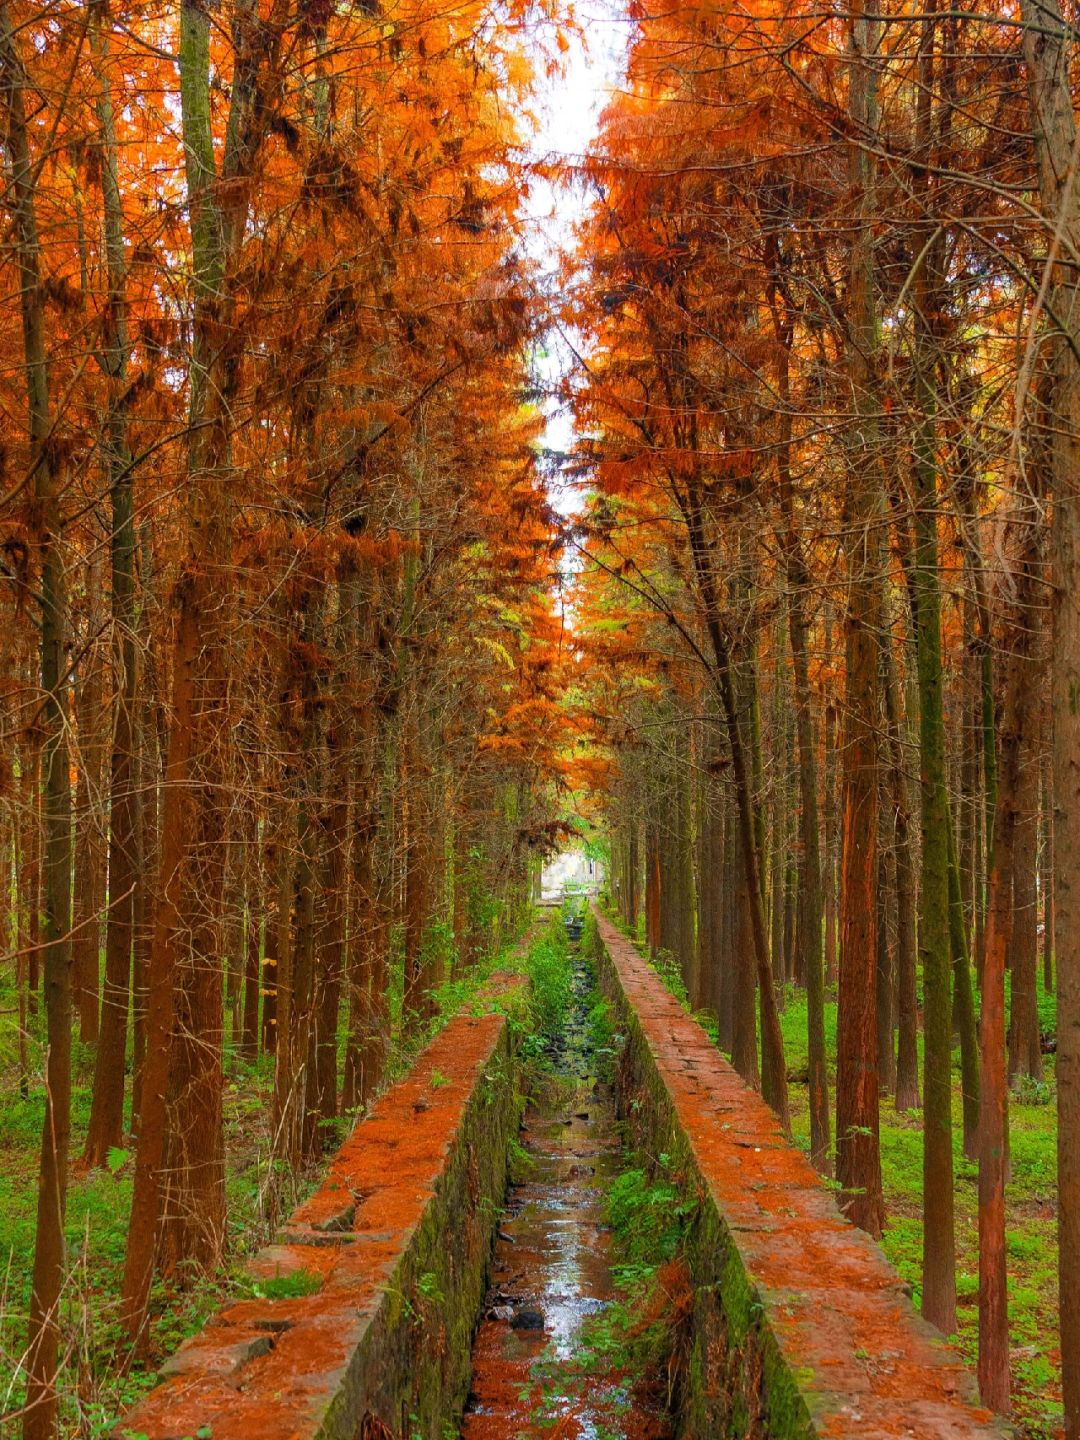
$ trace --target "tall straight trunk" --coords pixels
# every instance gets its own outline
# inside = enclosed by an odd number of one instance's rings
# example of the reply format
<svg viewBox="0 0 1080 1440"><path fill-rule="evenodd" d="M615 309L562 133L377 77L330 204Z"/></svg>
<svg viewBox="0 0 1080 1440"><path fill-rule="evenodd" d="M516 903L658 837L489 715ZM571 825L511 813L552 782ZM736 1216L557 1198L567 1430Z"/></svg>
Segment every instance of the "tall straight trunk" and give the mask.
<svg viewBox="0 0 1080 1440"><path fill-rule="evenodd" d="M1030 724L1019 740L1023 750L1013 852L1013 916L1009 955L1011 1007L1008 1040L1009 1076L1021 1074L1040 1080L1043 1074L1037 991L1038 962L1037 909L1039 750L1040 739L1038 723L1041 706L1037 701L1032 707ZM1028 666L1028 683L1039 696L1039 666L1037 660ZM1034 616L1028 622L1038 624Z"/></svg>
<svg viewBox="0 0 1080 1440"><path fill-rule="evenodd" d="M210 15L200 0L181 0L179 45L180 103L192 245L194 306L187 482L187 548L177 584L172 720L161 826L161 868L149 978L147 1032L139 1139L121 1305L124 1327L133 1339L143 1334L164 1193L168 1090L173 1088L181 1169L170 1176L182 1200L170 1236L200 1265L214 1262L224 1239L223 1137L221 1132L220 891L224 780L223 749L228 723L224 636L229 617L230 575L227 476L230 472L232 427L243 349L229 276L246 230L249 176L267 122L258 87L259 70L277 58L273 31L257 24L255 0L236 0L233 13L234 64L220 190L214 152L210 90ZM184 1036L169 1074L178 950L189 944L197 963L188 965L185 1000L190 1018L205 1034ZM196 896L195 914L181 914L182 901Z"/></svg>
<svg viewBox="0 0 1080 1440"><path fill-rule="evenodd" d="M41 815L41 750L40 737L35 726L20 744L20 814L17 829L18 850L16 878L16 897L20 923L20 949L17 976L19 991L19 1018L22 1053L27 1047L29 1017L34 1013L31 965L36 966L40 943ZM40 668L40 658L35 656L27 668L26 684L29 688L35 685Z"/></svg>
<svg viewBox="0 0 1080 1440"><path fill-rule="evenodd" d="M102 626L102 573L94 535L95 552L86 566L87 626L84 655L76 681L75 708L78 739L78 774L74 826L75 831L72 954L72 983L81 1041L93 1044L98 1040L100 1023L99 998L100 926L105 890L105 862L103 785L107 726L102 655L98 636Z"/></svg>
<svg viewBox="0 0 1080 1440"><path fill-rule="evenodd" d="M1073 38L1057 0L1021 0L1024 51L1043 215L1050 235L1053 264L1049 300L1057 327L1070 327L1052 340L1053 380L1050 414L1052 477L1051 565L1052 587L1052 710L1055 823L1054 909L1057 974L1058 1048L1057 1052L1060 1324L1066 1440L1080 1440L1080 902L1080 707L1075 702L1080 689L1080 365L1078 358L1080 281L1070 257L1080 251L1080 193L1076 184L1077 134L1070 74Z"/></svg>
<svg viewBox="0 0 1080 1440"><path fill-rule="evenodd" d="M646 873L645 896L646 941L651 959L655 958L661 947L660 923L661 919L660 849L661 842L658 824L655 816L651 815L646 819L645 832L645 857ZM655 805L655 796L649 804Z"/></svg>
<svg viewBox="0 0 1080 1440"><path fill-rule="evenodd" d="M831 989L836 986L838 971L838 906L837 883L838 831L837 782L837 709L830 693L823 703L823 736L825 763L823 820L824 836L824 875L825 987ZM831 650L831 622L826 630L826 649Z"/></svg>
<svg viewBox="0 0 1080 1440"><path fill-rule="evenodd" d="M782 1001L786 967L784 923L785 919L785 886L789 839L788 794L787 778L791 757L791 730L788 723L787 686L783 682L782 628L778 626L774 639L775 657L772 684L772 744L776 762L772 788L770 812L769 916L771 963Z"/></svg>
<svg viewBox="0 0 1080 1440"><path fill-rule="evenodd" d="M245 853L248 833L253 820L249 804L233 809L224 844L224 882L221 949L224 971L225 1016L227 1021L225 1040L235 1052L240 1043L241 1017L244 978L246 971L245 924ZM230 781L231 788L239 788L237 776Z"/></svg>
<svg viewBox="0 0 1080 1440"><path fill-rule="evenodd" d="M258 816L253 803L244 842L243 887L243 952L244 956L243 987L239 1048L240 1055L251 1064L259 1054L260 1023L260 1002L263 923L267 912L262 861L263 846Z"/></svg>
<svg viewBox="0 0 1080 1440"><path fill-rule="evenodd" d="M981 1056L979 1207L980 1274L978 1375L983 1402L1003 1414L1009 1407L1010 1390L1005 1231L1005 1185L1007 1177L1007 1079L1005 1033L1005 974L1014 920L1013 880L1028 731L1035 714L1029 661L1038 569L1038 519L1030 519L1025 523L1009 629L1004 702L1000 734L1001 756L995 810L985 939L980 1034Z"/></svg>
<svg viewBox="0 0 1080 1440"><path fill-rule="evenodd" d="M897 936L896 982L898 1035L895 1095L896 1109L901 1112L920 1107L917 1046L918 1022L914 863L912 853L907 782L904 769L904 755L900 708L891 633L886 629L882 647L882 670L889 751L889 793L892 812Z"/></svg>
<svg viewBox="0 0 1080 1440"><path fill-rule="evenodd" d="M345 926L345 897L349 814L347 785L338 771L342 785L333 787L323 827L321 882L325 897L323 915L318 937L318 969L314 1008L313 1041L313 1060L314 1092L310 1109L323 1123L320 1147L327 1148L335 1139L331 1122L338 1112L337 1075L338 1018L344 968ZM331 763L331 776L336 773Z"/></svg>
<svg viewBox="0 0 1080 1440"><path fill-rule="evenodd" d="M27 962L28 958L28 914L22 889L24 877L22 856L25 833L25 814L19 816L18 809L26 807L25 799L12 815L10 840L11 890L14 899L13 934L15 955L16 1017L18 1032L18 1047L17 1070L19 1096L25 1100L29 1094L29 1059ZM19 759L20 767L26 764L24 752L20 746Z"/></svg>
<svg viewBox="0 0 1080 1440"><path fill-rule="evenodd" d="M796 516L791 461L792 423L790 376L791 319L775 297L771 301L774 329L781 344L778 360L778 390L781 407L777 464L783 525L782 538L787 586L788 631L792 660L796 736L798 746L799 856L796 972L807 988L808 1068L811 1161L823 1174L829 1170L830 1125L824 1018L825 961L823 957L823 906L817 762L812 690L810 686L807 599L810 589L810 577Z"/></svg>
<svg viewBox="0 0 1080 1440"><path fill-rule="evenodd" d="M40 639L44 782L44 976L47 1032L46 1099L41 1148L26 1367L27 1385L23 1440L45 1440L57 1431L58 1311L65 1264L64 1225L67 1192L71 1086L71 814L64 645L67 620L67 589L61 554L63 474L53 435L46 343L45 297L36 210L35 175L29 144L24 95L29 86L8 3L0 4L0 91L7 118L8 195L11 241L18 267L29 446L28 463L34 501L34 549L40 577L41 624Z"/></svg>
<svg viewBox="0 0 1080 1440"><path fill-rule="evenodd" d="M128 365L129 347L123 221L118 173L118 155L111 86L108 33L102 28L102 11L92 12L91 41L98 77L97 115L101 144L101 179L108 281L103 365L110 387L104 438L111 507L110 539L114 718L110 777L109 888L100 1042L96 1058L91 1110L85 1152L88 1165L103 1165L110 1149L122 1147L125 1066L131 981L136 887L138 872L134 751L139 682L135 633L135 544L131 460L128 442Z"/></svg>
<svg viewBox="0 0 1080 1440"><path fill-rule="evenodd" d="M382 1045L377 1021L375 952L379 942L377 882L374 851L378 826L377 810L372 802L369 788L361 778L355 787L352 847L351 905L346 961L346 974L349 1002L348 1035L342 1090L342 1110L347 1116L362 1106L378 1086L381 1075Z"/></svg>
<svg viewBox="0 0 1080 1440"><path fill-rule="evenodd" d="M268 817L265 833L262 894L265 900L265 917L263 951L263 961L261 969L262 1013L260 1032L261 1047L264 1054L276 1055L279 1029L279 938L283 924L279 903L282 890L281 873L291 862L289 854L289 834L286 818L279 812ZM283 805L282 809L288 816L288 807Z"/></svg>
<svg viewBox="0 0 1080 1440"><path fill-rule="evenodd" d="M1049 763L1049 748L1044 751L1043 782L1041 791L1042 839L1040 866L1040 886L1043 908L1042 960L1044 991L1052 995L1054 988L1054 827L1052 785L1052 776Z"/></svg>
<svg viewBox="0 0 1080 1440"><path fill-rule="evenodd" d="M426 750L423 717L417 713L422 703L417 675L412 675L410 687L411 693L403 723L403 739L401 747L401 792L405 802L402 811L402 855L404 866L403 909L402 917L405 949L404 1012L411 1023L428 1018L433 1010L431 959L427 933L432 902L432 870L434 861L430 834L431 816L425 779L429 757Z"/></svg>
<svg viewBox="0 0 1080 1440"><path fill-rule="evenodd" d="M893 955L890 947L888 930L889 870L887 836L884 832L879 835L879 844L876 885L877 922L876 955L876 1002L879 1088L883 1095L894 1092L896 1074ZM881 817L884 823L884 811Z"/></svg>
<svg viewBox="0 0 1080 1440"><path fill-rule="evenodd" d="M713 941L711 934L711 901L713 886L710 848L712 836L709 820L709 780L706 762L706 729L698 723L694 730L694 783L692 791L693 819L692 829L695 843L694 869L696 873L694 939L688 988L689 1004L694 1011L702 1010L705 1005L705 975L710 966Z"/></svg>
<svg viewBox="0 0 1080 1440"><path fill-rule="evenodd" d="M698 836L699 840L698 886L698 954L696 994L690 997L695 1008L717 1014L717 972L721 963L720 944L720 916L719 893L722 885L723 845L720 800L717 786L709 771L708 759L705 755L699 792Z"/></svg>
<svg viewBox="0 0 1080 1440"><path fill-rule="evenodd" d="M320 789L310 773L298 807L297 837L298 841L291 909L293 920L288 983L280 976L282 992L288 991L289 1021L279 1039L276 1067L280 1122L276 1127L279 1138L279 1153L291 1167L299 1165L310 1142L311 1031L313 1015L316 924L320 898L318 887L321 831L317 816Z"/></svg>
<svg viewBox="0 0 1080 1440"><path fill-rule="evenodd" d="M979 732L978 679L973 663L972 638L974 627L974 607L966 596L961 606L965 634L963 691L960 722L961 726L960 789L958 816L958 856L963 914L969 953L975 953L973 940L979 881L978 835L979 785L980 774L978 736Z"/></svg>
<svg viewBox="0 0 1080 1440"><path fill-rule="evenodd" d="M661 844L659 848L660 896L660 948L674 958L681 965L680 943L681 935L678 912L680 848L677 778L678 765L676 740L676 757L664 756L657 780L659 791Z"/></svg>
<svg viewBox="0 0 1080 1440"><path fill-rule="evenodd" d="M745 885L743 890L758 986L762 1039L762 1094L777 1114L786 1133L791 1130L783 1040L775 998L764 912L761 860L763 845L755 814L752 768L761 746L752 742L756 731L756 702L752 664L740 666L740 683L737 689L731 654L720 616L719 596L706 538L704 520L697 498L691 495L684 506L693 560L715 665L711 673L725 722L731 759ZM750 755L744 734L751 734Z"/></svg>
<svg viewBox="0 0 1080 1440"><path fill-rule="evenodd" d="M968 946L968 930L965 916L954 832L950 815L948 832L949 854L949 905L950 947L953 977L952 1028L959 1035L961 1052L963 1135L964 1155L971 1161L978 1157L978 1144L980 1074L977 1023Z"/></svg>
<svg viewBox="0 0 1080 1440"><path fill-rule="evenodd" d="M919 697L919 733L922 852L919 937L924 987L923 1315L949 1335L956 1326L954 1182L952 1143L952 980L949 920L949 833L943 688L936 443L937 401L935 371L940 352L935 328L940 305L939 282L941 236L930 234L912 284L915 337L913 359L915 408L913 485L915 500L915 530L911 585ZM921 163L931 158L936 35L936 0L932 0L920 37L917 127ZM933 231L933 203L924 162L917 177L928 230Z"/></svg>
<svg viewBox="0 0 1080 1440"><path fill-rule="evenodd" d="M132 958L132 1132L138 1134L145 1055L150 965L155 923L155 899L150 877L159 875L159 819L161 792L160 753L155 700L143 693L135 711L134 798L134 833L135 879ZM141 576L140 638L147 640L147 617L150 580L145 567Z"/></svg>
<svg viewBox="0 0 1080 1440"><path fill-rule="evenodd" d="M718 972L715 978L715 989L720 1047L730 1054L733 1046L733 1000L737 967L735 920L735 910L738 867L737 842L737 827L734 821L729 787L725 785L722 792L723 818L722 889L718 898Z"/></svg>
<svg viewBox="0 0 1080 1440"><path fill-rule="evenodd" d="M878 720L878 527L883 493L874 368L879 333L874 288L873 225L875 221L873 146L877 130L876 67L880 33L875 0L855 8L851 14L849 104L854 135L848 158L857 215L851 254L849 374L855 411L844 518L847 526L846 721L843 749L843 830L840 895L840 945L837 1047L837 1177L842 1187L841 1206L851 1220L877 1238L884 1220L880 1162L876 1016L876 878L878 822L878 760L876 735Z"/></svg>
<svg viewBox="0 0 1080 1440"><path fill-rule="evenodd" d="M366 1106L383 1083L390 1042L389 985L389 900L387 843L390 826L386 801L386 768L382 757L389 744L388 735L379 733L370 716L360 746L361 764L355 787L352 845L352 883L354 899L351 912L347 966L349 981L349 1037L343 1086L343 1110Z"/></svg>
<svg viewBox="0 0 1080 1440"><path fill-rule="evenodd" d="M687 718L681 711L676 711L675 771L673 777L673 871L674 949L684 981L689 989L695 964L695 906L693 860L691 776L693 767Z"/></svg>
<svg viewBox="0 0 1080 1440"><path fill-rule="evenodd" d="M639 824L636 814L630 817L628 824L626 878L624 893L625 919L632 932L636 934L639 903L639 871L640 867L639 844Z"/></svg>
<svg viewBox="0 0 1080 1440"><path fill-rule="evenodd" d="M744 840L741 829L735 834L736 862L733 921L733 976L731 1006L732 1014L732 1065L745 1081L756 1087L760 1084L755 1006L756 989L753 956L753 922L751 916L751 903L747 888L747 869L742 858Z"/></svg>

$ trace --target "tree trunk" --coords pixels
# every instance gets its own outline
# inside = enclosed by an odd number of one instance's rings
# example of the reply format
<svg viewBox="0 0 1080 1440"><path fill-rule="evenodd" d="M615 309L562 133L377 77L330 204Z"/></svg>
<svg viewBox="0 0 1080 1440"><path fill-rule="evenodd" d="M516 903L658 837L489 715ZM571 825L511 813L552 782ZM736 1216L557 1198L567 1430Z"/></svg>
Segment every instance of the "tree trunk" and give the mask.
<svg viewBox="0 0 1080 1440"><path fill-rule="evenodd" d="M75 827L72 957L72 980L81 1041L95 1045L99 1035L99 994L100 926L105 888L105 859L103 785L107 723L99 632L103 629L101 607L102 575L97 551L86 568L87 631L77 677L75 707L78 739Z"/></svg>
<svg viewBox="0 0 1080 1440"><path fill-rule="evenodd" d="M887 730L889 742L889 790L892 810L897 934L897 1010L898 1032L895 1102L897 1112L920 1108L918 1069L918 1020L914 865L912 854L907 782L905 773L900 708L896 682L892 636L886 629L882 649L882 669Z"/></svg>
<svg viewBox="0 0 1080 1440"><path fill-rule="evenodd" d="M857 218L851 256L849 368L854 406L852 449L845 507L847 524L846 721L843 749L843 817L840 898L840 944L837 1046L837 1177L842 1186L841 1207L853 1222L878 1238L884 1219L880 1163L876 1015L876 883L878 815L878 680L877 527L882 491L873 360L879 342L873 282L874 169L869 148L877 131L876 62L880 35L875 0L851 12L849 106L856 137L849 154L852 187L856 198Z"/></svg>
<svg viewBox="0 0 1080 1440"><path fill-rule="evenodd" d="M67 681L64 647L67 618L66 580L59 548L62 528L60 458L54 446L45 335L46 318L36 211L35 172L30 152L25 103L28 82L7 2L0 5L0 89L7 114L8 197L12 245L18 265L29 439L28 464L33 486L35 523L34 548L40 575L41 619L40 641L44 782L44 849L45 897L44 971L47 1033L46 1102L42 1134L26 1367L27 1385L23 1440L45 1440L55 1434L58 1420L59 1306L65 1265L64 1222L67 1192L71 1086L71 864Z"/></svg>
<svg viewBox="0 0 1080 1440"><path fill-rule="evenodd" d="M1070 74L1072 32L1063 19L1059 0L1021 0L1025 57L1043 216L1052 235L1053 272L1050 299L1056 327L1067 323L1069 331L1053 340L1053 391L1051 403L1052 503L1052 690L1055 823L1054 912L1057 968L1059 1253L1062 1366L1066 1440L1080 1440L1080 906L1080 709L1074 700L1080 689L1080 366L1077 356L1080 286L1071 257L1080 251L1080 197L1076 184L1077 138Z"/></svg>
<svg viewBox="0 0 1080 1440"><path fill-rule="evenodd" d="M762 1095L776 1112L786 1133L791 1131L783 1040L776 1004L764 914L761 862L761 842L755 821L751 774L742 727L746 708L750 708L749 724L753 726L754 697L751 692L749 707L739 707L730 653L721 622L715 575L711 569L702 516L695 499L688 499L685 510L696 577L701 591L706 624L716 665L710 676L716 686L726 726L731 757L750 936L758 984L762 1034ZM753 682L752 664L746 671Z"/></svg>
<svg viewBox="0 0 1080 1440"><path fill-rule="evenodd" d="M1039 744L1038 723L1040 704L1030 706L1031 724L1018 739L1023 749L1013 851L1013 914L1009 953L1011 1006L1008 1041L1009 1077L1021 1074L1040 1080L1043 1074L1037 991L1038 960L1037 911ZM1027 683L1039 697L1039 664L1028 663ZM1028 624L1038 623L1032 615Z"/></svg>
<svg viewBox="0 0 1080 1440"><path fill-rule="evenodd" d="M138 872L134 751L139 682L135 636L135 547L131 459L128 444L128 363L129 347L123 226L107 32L102 30L100 11L93 12L90 34L100 87L97 105L102 164L101 178L108 277L104 366L109 382L109 408L105 428L107 463L111 502L111 569L114 720L110 781L109 896L100 1042L96 1056L93 1095L85 1154L88 1165L104 1165L110 1149L122 1147L125 1066L131 982L136 883Z"/></svg>
<svg viewBox="0 0 1080 1440"><path fill-rule="evenodd" d="M894 1093L896 1076L893 957L889 943L888 925L889 869L886 837L883 833L879 838L876 886L877 919L876 962L876 1003L878 1060L878 1081L881 1095Z"/></svg>
<svg viewBox="0 0 1080 1440"><path fill-rule="evenodd" d="M132 1338L142 1335L163 1197L167 1093L171 1083L179 1132L172 1137L183 1164L170 1178L183 1198L171 1242L193 1247L197 1262L213 1263L224 1240L223 1138L221 1132L221 972L220 939L224 772L222 743L229 723L223 637L229 618L230 577L227 487L234 408L244 344L228 276L244 235L248 206L246 176L250 174L267 117L258 100L258 70L274 61L277 46L257 23L254 0L237 0L233 18L234 67L220 191L215 163L210 100L210 16L199 0L181 0L179 45L180 100L192 242L194 302L189 441L187 463L187 552L178 583L173 668L173 711L161 829L161 877L150 968L141 1124L122 1300L123 1324ZM182 935L196 960L186 966L185 1018L201 1032L183 1035L177 1057L186 1068L169 1075L169 1045L174 1019L174 983ZM197 897L195 913L182 914L182 902Z"/></svg>
<svg viewBox="0 0 1080 1440"><path fill-rule="evenodd" d="M1016 839L1022 794L1027 732L1035 714L1029 662L1038 564L1038 519L1027 520L1017 569L1014 608L1009 618L1009 651L1006 661L1005 696L1000 735L1001 755L994 819L984 953L980 1033L981 1059L979 1207L980 1272L978 1377L984 1403L1002 1414L1008 1411L1010 1392L1006 1257L1005 1185L1007 1177L1007 1084L1005 1038L1005 973L1014 918L1013 885Z"/></svg>

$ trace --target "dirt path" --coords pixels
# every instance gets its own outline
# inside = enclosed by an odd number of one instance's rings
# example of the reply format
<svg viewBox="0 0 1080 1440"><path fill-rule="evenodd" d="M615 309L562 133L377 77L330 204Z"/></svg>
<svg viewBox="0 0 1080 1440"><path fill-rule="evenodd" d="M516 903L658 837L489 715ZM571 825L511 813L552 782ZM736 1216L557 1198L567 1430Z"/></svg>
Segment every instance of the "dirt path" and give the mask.
<svg viewBox="0 0 1080 1440"><path fill-rule="evenodd" d="M582 1343L587 1319L604 1311L615 1297L611 1236L604 1221L605 1192L623 1164L611 1086L598 1079L588 1023L591 980L583 961L575 968L574 1001L564 1033L549 1051L556 1077L529 1106L520 1140L531 1161L525 1181L511 1186L496 1245L491 1285L474 1345L472 1389L462 1427L463 1440L510 1440L519 1435L543 1435L548 1440L608 1440L612 1436L657 1437L665 1432L661 1417L642 1408L618 1375L590 1359Z"/></svg>

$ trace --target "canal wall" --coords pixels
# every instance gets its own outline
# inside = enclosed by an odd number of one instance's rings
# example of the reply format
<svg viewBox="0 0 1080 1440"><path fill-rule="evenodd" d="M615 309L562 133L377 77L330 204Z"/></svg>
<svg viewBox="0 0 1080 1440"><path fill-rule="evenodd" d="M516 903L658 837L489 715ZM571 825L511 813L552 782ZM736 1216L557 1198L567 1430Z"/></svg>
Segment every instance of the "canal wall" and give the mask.
<svg viewBox="0 0 1080 1440"><path fill-rule="evenodd" d="M261 1251L248 1269L253 1295L225 1306L164 1366L161 1383L120 1423L116 1433L130 1440L391 1440L444 1440L445 1428L459 1417L467 1394L472 1330L482 1301L493 1236L506 1185L508 1150L519 1119L514 1025L507 1015L524 1003L524 980L495 979L496 1009L455 1017L430 1043L407 1076L383 1094L338 1152L320 1189L293 1213L274 1244Z"/></svg>
<svg viewBox="0 0 1080 1440"><path fill-rule="evenodd" d="M863 1440L1002 1440L1002 1432L979 1404L973 1377L961 1359L915 1311L905 1287L876 1244L839 1214L834 1198L801 1152L786 1141L773 1113L731 1068L702 1028L689 1016L633 945L602 915L596 912L593 950L601 984L625 1037L617 1079L620 1112L633 1145L649 1157L667 1156L666 1170L697 1203L685 1250L694 1293L678 1382L677 1411L680 1436L748 1440L823 1440L827 1437L859 1437Z"/></svg>

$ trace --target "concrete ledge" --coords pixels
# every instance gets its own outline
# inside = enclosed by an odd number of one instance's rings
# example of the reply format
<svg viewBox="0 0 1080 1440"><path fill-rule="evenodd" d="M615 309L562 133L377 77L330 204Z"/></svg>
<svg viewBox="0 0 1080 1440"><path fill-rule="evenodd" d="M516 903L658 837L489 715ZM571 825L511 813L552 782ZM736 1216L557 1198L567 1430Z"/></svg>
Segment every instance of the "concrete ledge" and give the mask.
<svg viewBox="0 0 1080 1440"><path fill-rule="evenodd" d="M651 1155L667 1154L685 1189L700 1200L687 1254L695 1292L689 1368L683 1382L679 1411L681 1435L809 1440L813 1437L915 1437L924 1440L1002 1440L1003 1433L979 1404L973 1377L961 1359L915 1311L898 1275L874 1243L846 1220L804 1155L785 1141L771 1110L737 1075L700 1027L689 1017L631 943L598 914L600 982L627 1036L618 1078L620 1108L635 1144Z"/></svg>
<svg viewBox="0 0 1080 1440"><path fill-rule="evenodd" d="M275 1244L261 1251L248 1269L256 1282L298 1277L290 1298L240 1300L224 1308L163 1367L163 1381L119 1424L118 1435L170 1440L209 1434L215 1440L378 1440L387 1435L443 1440L444 1427L459 1416L467 1394L471 1334L483 1296L494 1228L505 1190L509 1138L516 1128L518 1113L512 1027L503 1012L455 1017L426 1048L407 1077L387 1091L340 1149L319 1191L293 1214ZM502 981L506 1001L523 981Z"/></svg>

